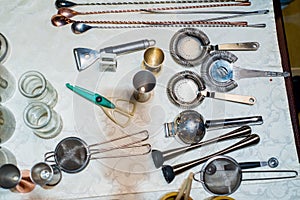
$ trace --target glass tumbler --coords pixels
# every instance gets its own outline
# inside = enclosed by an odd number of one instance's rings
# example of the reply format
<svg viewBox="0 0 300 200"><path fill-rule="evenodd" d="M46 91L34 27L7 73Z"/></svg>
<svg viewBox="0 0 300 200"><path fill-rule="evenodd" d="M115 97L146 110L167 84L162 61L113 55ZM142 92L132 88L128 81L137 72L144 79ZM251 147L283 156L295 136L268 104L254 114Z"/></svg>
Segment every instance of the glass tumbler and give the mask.
<svg viewBox="0 0 300 200"><path fill-rule="evenodd" d="M15 130L16 125L16 121L14 116L12 112L7 108L1 105L0 106L0 144L1 144L5 142L11 138Z"/></svg>
<svg viewBox="0 0 300 200"><path fill-rule="evenodd" d="M62 120L59 114L43 102L32 102L27 105L27 106L24 111L23 116L24 121L27 126L32 129L33 132L38 136L45 139L52 138L58 135L60 132L62 128Z"/></svg>
<svg viewBox="0 0 300 200"><path fill-rule="evenodd" d="M11 151L4 147L0 147L0 167L5 164L12 164L17 165L17 161L15 156L14 155Z"/></svg>
<svg viewBox="0 0 300 200"><path fill-rule="evenodd" d="M6 101L12 97L15 91L16 86L16 82L15 79L11 73L2 65L0 65L0 103L6 102Z"/></svg>
<svg viewBox="0 0 300 200"><path fill-rule="evenodd" d="M39 72L35 71L27 71L20 77L18 85L20 91L22 95L28 98L30 102L35 101L40 101L44 103L53 108L56 105L58 96L56 91L54 87L50 84L50 82L46 80L44 76Z"/></svg>

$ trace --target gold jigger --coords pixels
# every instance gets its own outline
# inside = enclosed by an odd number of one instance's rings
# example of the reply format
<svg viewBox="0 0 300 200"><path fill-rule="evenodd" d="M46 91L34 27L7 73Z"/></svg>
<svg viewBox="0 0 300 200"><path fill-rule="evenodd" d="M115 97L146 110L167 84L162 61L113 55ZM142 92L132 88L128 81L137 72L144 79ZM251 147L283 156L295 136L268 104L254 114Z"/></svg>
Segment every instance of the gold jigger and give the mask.
<svg viewBox="0 0 300 200"><path fill-rule="evenodd" d="M161 71L164 60L164 53L160 48L156 47L150 47L149 49L148 47L144 53L144 58L142 64L142 69L145 69L150 71L156 76L158 76Z"/></svg>

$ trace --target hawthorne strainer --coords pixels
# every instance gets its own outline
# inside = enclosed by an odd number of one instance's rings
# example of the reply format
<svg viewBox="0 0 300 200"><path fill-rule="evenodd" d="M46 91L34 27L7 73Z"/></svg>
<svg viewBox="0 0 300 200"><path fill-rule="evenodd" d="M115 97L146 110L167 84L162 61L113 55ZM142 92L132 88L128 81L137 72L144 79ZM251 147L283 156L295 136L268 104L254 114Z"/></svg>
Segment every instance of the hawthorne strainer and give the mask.
<svg viewBox="0 0 300 200"><path fill-rule="evenodd" d="M170 41L169 50L170 48L170 53L175 62L183 66L187 67L191 67L199 65L207 54L208 54L212 51L220 50L225 51L256 51L259 47L259 43L255 42L233 43L214 45L210 45L210 41L208 37L205 33L200 30L196 28L183 28L176 32Z"/></svg>
<svg viewBox="0 0 300 200"><path fill-rule="evenodd" d="M256 100L254 96L248 96L232 94L219 93L215 92L207 91L203 79L199 75L191 71L186 70L175 74L169 81L167 85L167 94L170 101L174 104L178 106L182 107L186 109L190 109L200 105L203 100L207 97L222 100L245 104L251 105L255 104Z"/></svg>

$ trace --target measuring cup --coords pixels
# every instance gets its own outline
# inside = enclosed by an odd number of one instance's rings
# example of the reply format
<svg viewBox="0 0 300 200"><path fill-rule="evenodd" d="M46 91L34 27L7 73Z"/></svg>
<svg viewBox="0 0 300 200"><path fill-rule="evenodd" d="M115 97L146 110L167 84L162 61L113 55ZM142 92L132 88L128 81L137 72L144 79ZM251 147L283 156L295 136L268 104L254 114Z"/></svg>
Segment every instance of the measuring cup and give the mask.
<svg viewBox="0 0 300 200"><path fill-rule="evenodd" d="M208 160L202 168L200 172L194 174L194 180L201 182L205 190L212 194L217 195L229 195L235 192L239 187L242 181L265 180L279 179L294 178L298 176L297 171L291 170L270 170L252 171L248 171L242 170L241 166L233 158L226 156L217 156ZM293 173L293 175L287 176L281 176L267 177L257 178L243 179L243 173ZM195 175L200 174L200 179L197 179Z"/></svg>
<svg viewBox="0 0 300 200"><path fill-rule="evenodd" d="M238 58L233 54L229 52L221 51L223 52L213 52L203 60L203 64L201 66L200 72L201 76L206 84L206 85L215 90L221 92L225 92L230 91L234 89L238 86L237 82L235 80L243 79L247 78L266 77L287 77L291 75L287 72L279 72L271 71L255 70L245 69L240 67L234 66L233 62L236 62Z"/></svg>
<svg viewBox="0 0 300 200"><path fill-rule="evenodd" d="M203 58L212 51L220 50L227 51L256 51L259 47L259 43L255 42L233 43L215 45L211 45L208 36L203 32L198 29L194 28L184 28L177 31L171 39L169 47L170 51L172 57L177 63L186 67L192 67L198 65L202 62Z"/></svg>
<svg viewBox="0 0 300 200"><path fill-rule="evenodd" d="M256 101L255 97L251 96L238 95L234 94L228 94L215 92L207 91L203 80L199 75L189 70L185 70L174 75L169 81L167 85L167 94L169 99L173 104L181 107L187 109L193 108L201 104L205 97L208 97L216 99L228 101L238 103L249 105L254 105Z"/></svg>
<svg viewBox="0 0 300 200"><path fill-rule="evenodd" d="M88 164L91 159L114 158L134 156L143 155L148 154L151 150L151 144L136 144L148 139L149 136L148 131L144 130L136 133L124 136L107 141L90 145L87 145L87 143L81 139L76 137L68 137L59 142L54 151L45 153L45 162L55 162L58 167L63 171L67 173L77 173L81 171L86 168ZM92 157L93 155L107 152L117 150L124 150L127 149L131 149L140 150L140 153L129 153L121 155L112 155L96 157ZM100 150L99 146L112 142L125 140L126 139L132 139L132 140L115 147L109 147L101 149Z"/></svg>

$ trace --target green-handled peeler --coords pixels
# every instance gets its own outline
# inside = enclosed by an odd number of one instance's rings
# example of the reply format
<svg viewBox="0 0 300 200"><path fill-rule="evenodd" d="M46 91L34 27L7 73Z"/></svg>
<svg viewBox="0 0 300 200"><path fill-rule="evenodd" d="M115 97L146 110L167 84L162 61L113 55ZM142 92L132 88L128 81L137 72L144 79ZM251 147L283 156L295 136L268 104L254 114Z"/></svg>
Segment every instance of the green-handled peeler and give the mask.
<svg viewBox="0 0 300 200"><path fill-rule="evenodd" d="M88 100L101 107L105 114L115 123L123 127L127 126L129 122L131 117L134 115L135 109L135 103L133 102L121 99L112 98L110 98L114 100L110 100L99 94L90 91L86 89L82 88L78 86L73 86L67 82L66 87L68 88L77 94ZM118 107L121 106L122 108Z"/></svg>
<svg viewBox="0 0 300 200"><path fill-rule="evenodd" d="M82 88L78 86L72 86L71 84L67 83L66 86L68 88L79 95L88 100L96 104L96 105L103 106L107 108L115 109L115 105L110 101L106 98L100 95L101 94L94 93L86 89Z"/></svg>

